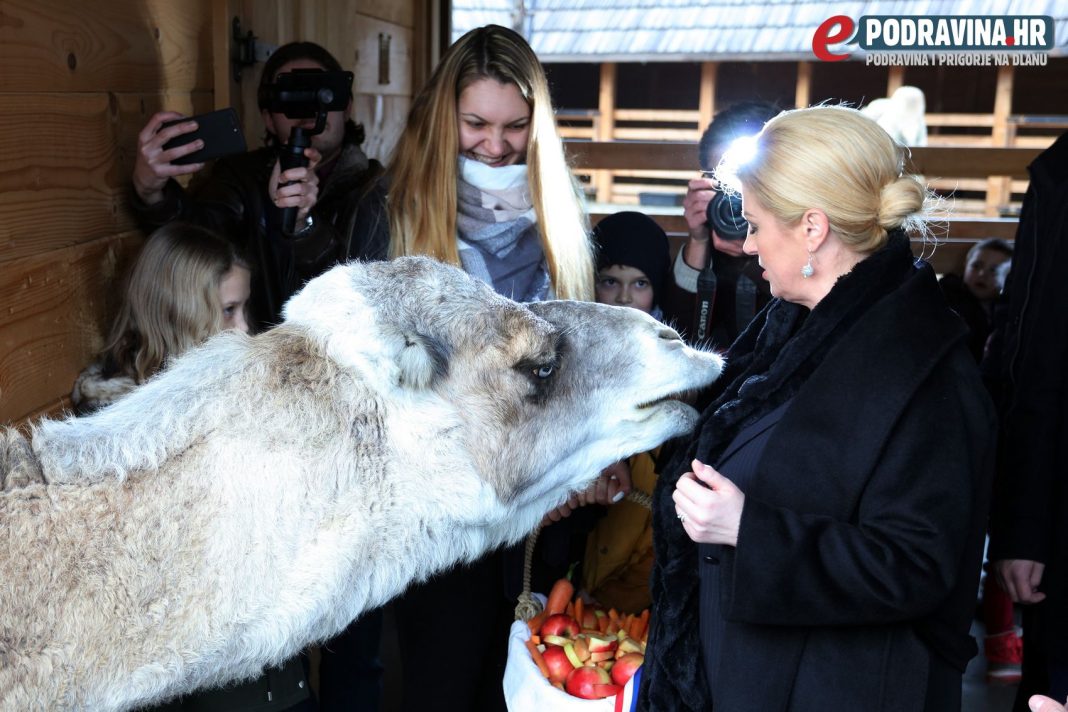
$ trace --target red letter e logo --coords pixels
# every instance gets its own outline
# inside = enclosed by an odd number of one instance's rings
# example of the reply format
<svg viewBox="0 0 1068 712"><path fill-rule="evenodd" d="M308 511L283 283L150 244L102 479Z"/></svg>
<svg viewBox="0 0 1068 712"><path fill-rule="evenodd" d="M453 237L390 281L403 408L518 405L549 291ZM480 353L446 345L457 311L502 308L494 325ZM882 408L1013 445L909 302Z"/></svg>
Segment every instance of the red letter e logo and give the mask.
<svg viewBox="0 0 1068 712"><path fill-rule="evenodd" d="M849 54L836 54L828 52L828 46L846 41L854 34L855 24L850 17L843 15L838 15L829 18L819 25L813 36L812 45L813 51L817 58L823 61L839 61L847 58ZM831 32L837 26L837 31Z"/></svg>

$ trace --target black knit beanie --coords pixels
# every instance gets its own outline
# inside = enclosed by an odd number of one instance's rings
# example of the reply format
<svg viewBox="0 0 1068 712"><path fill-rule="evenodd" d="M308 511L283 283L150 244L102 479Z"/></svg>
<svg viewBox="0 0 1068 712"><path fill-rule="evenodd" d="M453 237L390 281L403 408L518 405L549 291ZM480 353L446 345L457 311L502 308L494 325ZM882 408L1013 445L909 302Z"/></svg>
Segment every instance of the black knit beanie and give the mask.
<svg viewBox="0 0 1068 712"><path fill-rule="evenodd" d="M594 227L593 236L598 251L597 270L614 265L628 266L638 269L649 278L654 294L654 304L659 305L670 266L668 238L662 228L650 217L640 212L624 211L607 216Z"/></svg>

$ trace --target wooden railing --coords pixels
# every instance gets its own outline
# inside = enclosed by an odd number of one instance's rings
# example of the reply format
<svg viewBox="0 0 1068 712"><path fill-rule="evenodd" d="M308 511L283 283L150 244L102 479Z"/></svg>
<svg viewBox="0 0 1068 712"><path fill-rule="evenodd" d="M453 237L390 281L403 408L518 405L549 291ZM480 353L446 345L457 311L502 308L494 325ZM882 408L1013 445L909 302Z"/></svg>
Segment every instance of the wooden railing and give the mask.
<svg viewBox="0 0 1068 712"><path fill-rule="evenodd" d="M927 114L925 118L929 129L928 148L1001 148L1042 149L1049 146L1059 133L1068 127L1068 116L1010 115L1000 146L994 139L995 118L992 114L955 113L951 114ZM701 135L700 116L698 110L660 110L616 109L610 117L611 136L606 136L602 126L604 119L597 110L561 111L556 115L565 139L623 141L696 142ZM652 170L631 166L609 167L585 174L591 196L597 201L637 205L650 196L681 200L687 182L697 168L697 153L693 149L685 162L676 163L672 168ZM1001 175L992 171L971 176L944 174L940 176L928 175L929 187L941 195L952 196L957 214L994 216L1017 213L1026 185L1026 173L991 180L988 176Z"/></svg>
<svg viewBox="0 0 1068 712"><path fill-rule="evenodd" d="M603 141L567 140L565 145L574 172L579 175L593 175L598 171L631 172L659 176L676 173L693 176L697 144L690 141ZM1038 148L971 148L913 147L907 169L930 180L987 180L998 177L1027 181L1027 165L1042 151ZM929 259L939 272L961 272L967 249L980 240L992 237L1013 240L1018 222L1015 217L988 217L958 214L951 201L946 203L947 216L932 219L928 229L934 239L914 239L914 252ZM628 209L638 209L651 215L665 229L672 241L673 249L677 249L688 233L681 206L641 206L611 201L592 201L590 218L595 223L610 213Z"/></svg>

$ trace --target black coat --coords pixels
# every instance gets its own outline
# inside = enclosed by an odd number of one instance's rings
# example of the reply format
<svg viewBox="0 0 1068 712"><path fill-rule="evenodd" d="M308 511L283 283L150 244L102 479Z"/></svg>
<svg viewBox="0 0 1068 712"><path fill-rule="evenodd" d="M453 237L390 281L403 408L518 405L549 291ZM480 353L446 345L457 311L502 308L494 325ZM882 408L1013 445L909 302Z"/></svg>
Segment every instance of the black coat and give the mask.
<svg viewBox="0 0 1068 712"><path fill-rule="evenodd" d="M182 220L211 229L233 242L252 263L253 273L250 306L256 322L263 326L280 322L282 305L308 280L317 276L335 264L351 259L385 259L388 249L388 233L370 235L356 228L358 199L371 187L382 170L378 161L369 161L358 145L350 142L343 145L342 152L326 177L321 179L318 202L311 212L313 226L293 236L283 236L280 228L281 212L268 197L267 186L277 155L276 150L269 147L218 160L205 177L200 176L188 194L174 179L166 182L163 201L150 206L144 204L134 195L132 205L142 227L150 231L171 221Z"/></svg>
<svg viewBox="0 0 1068 712"><path fill-rule="evenodd" d="M1068 645L1068 526L1064 523L1068 507L1068 285L1065 275L1068 264L1068 134L1064 135L1029 166L1030 181L1015 242L1013 262L1004 293L1005 304L997 307L989 361L984 365L993 376L1002 411L1001 451L991 517L990 559L1023 559L1043 562L1046 566L1040 587L1047 595L1042 625L1048 641L1057 641L1061 647Z"/></svg>
<svg viewBox="0 0 1068 712"><path fill-rule="evenodd" d="M659 481L654 510L657 562L653 577L654 619L641 694L644 710L708 710L697 631L696 550L677 521L670 492L693 456L713 464L739 431L782 403L790 402L756 465L743 510L737 548L721 547L720 605L726 620L719 688L715 701L716 712L740 710L945 710L960 694L961 673L977 648L968 632L974 610L989 494L995 424L993 409L964 341L965 327L947 307L929 265L914 265L904 236L895 236L888 247L858 264L806 318L803 308L776 299L737 341L729 353L724 389L703 416L695 441L679 453Z"/></svg>

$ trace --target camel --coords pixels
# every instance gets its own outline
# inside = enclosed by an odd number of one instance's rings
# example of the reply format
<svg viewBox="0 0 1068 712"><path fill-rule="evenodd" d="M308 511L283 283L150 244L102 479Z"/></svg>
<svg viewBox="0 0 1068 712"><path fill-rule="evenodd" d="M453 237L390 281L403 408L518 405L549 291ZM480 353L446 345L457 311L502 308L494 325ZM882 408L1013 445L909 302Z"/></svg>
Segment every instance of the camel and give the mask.
<svg viewBox="0 0 1068 712"><path fill-rule="evenodd" d="M89 417L40 421L26 438L13 428L0 429L0 677L0 710L60 709L124 710L253 675L340 631L360 614L397 596L411 583L526 536L549 511L589 484L606 465L691 430L698 415L676 395L709 385L723 369L718 355L689 348L672 330L635 309L562 301L518 305L454 268L420 257L388 262L345 264L311 281L285 307L283 324L254 337L229 331L188 352L133 392Z"/></svg>

